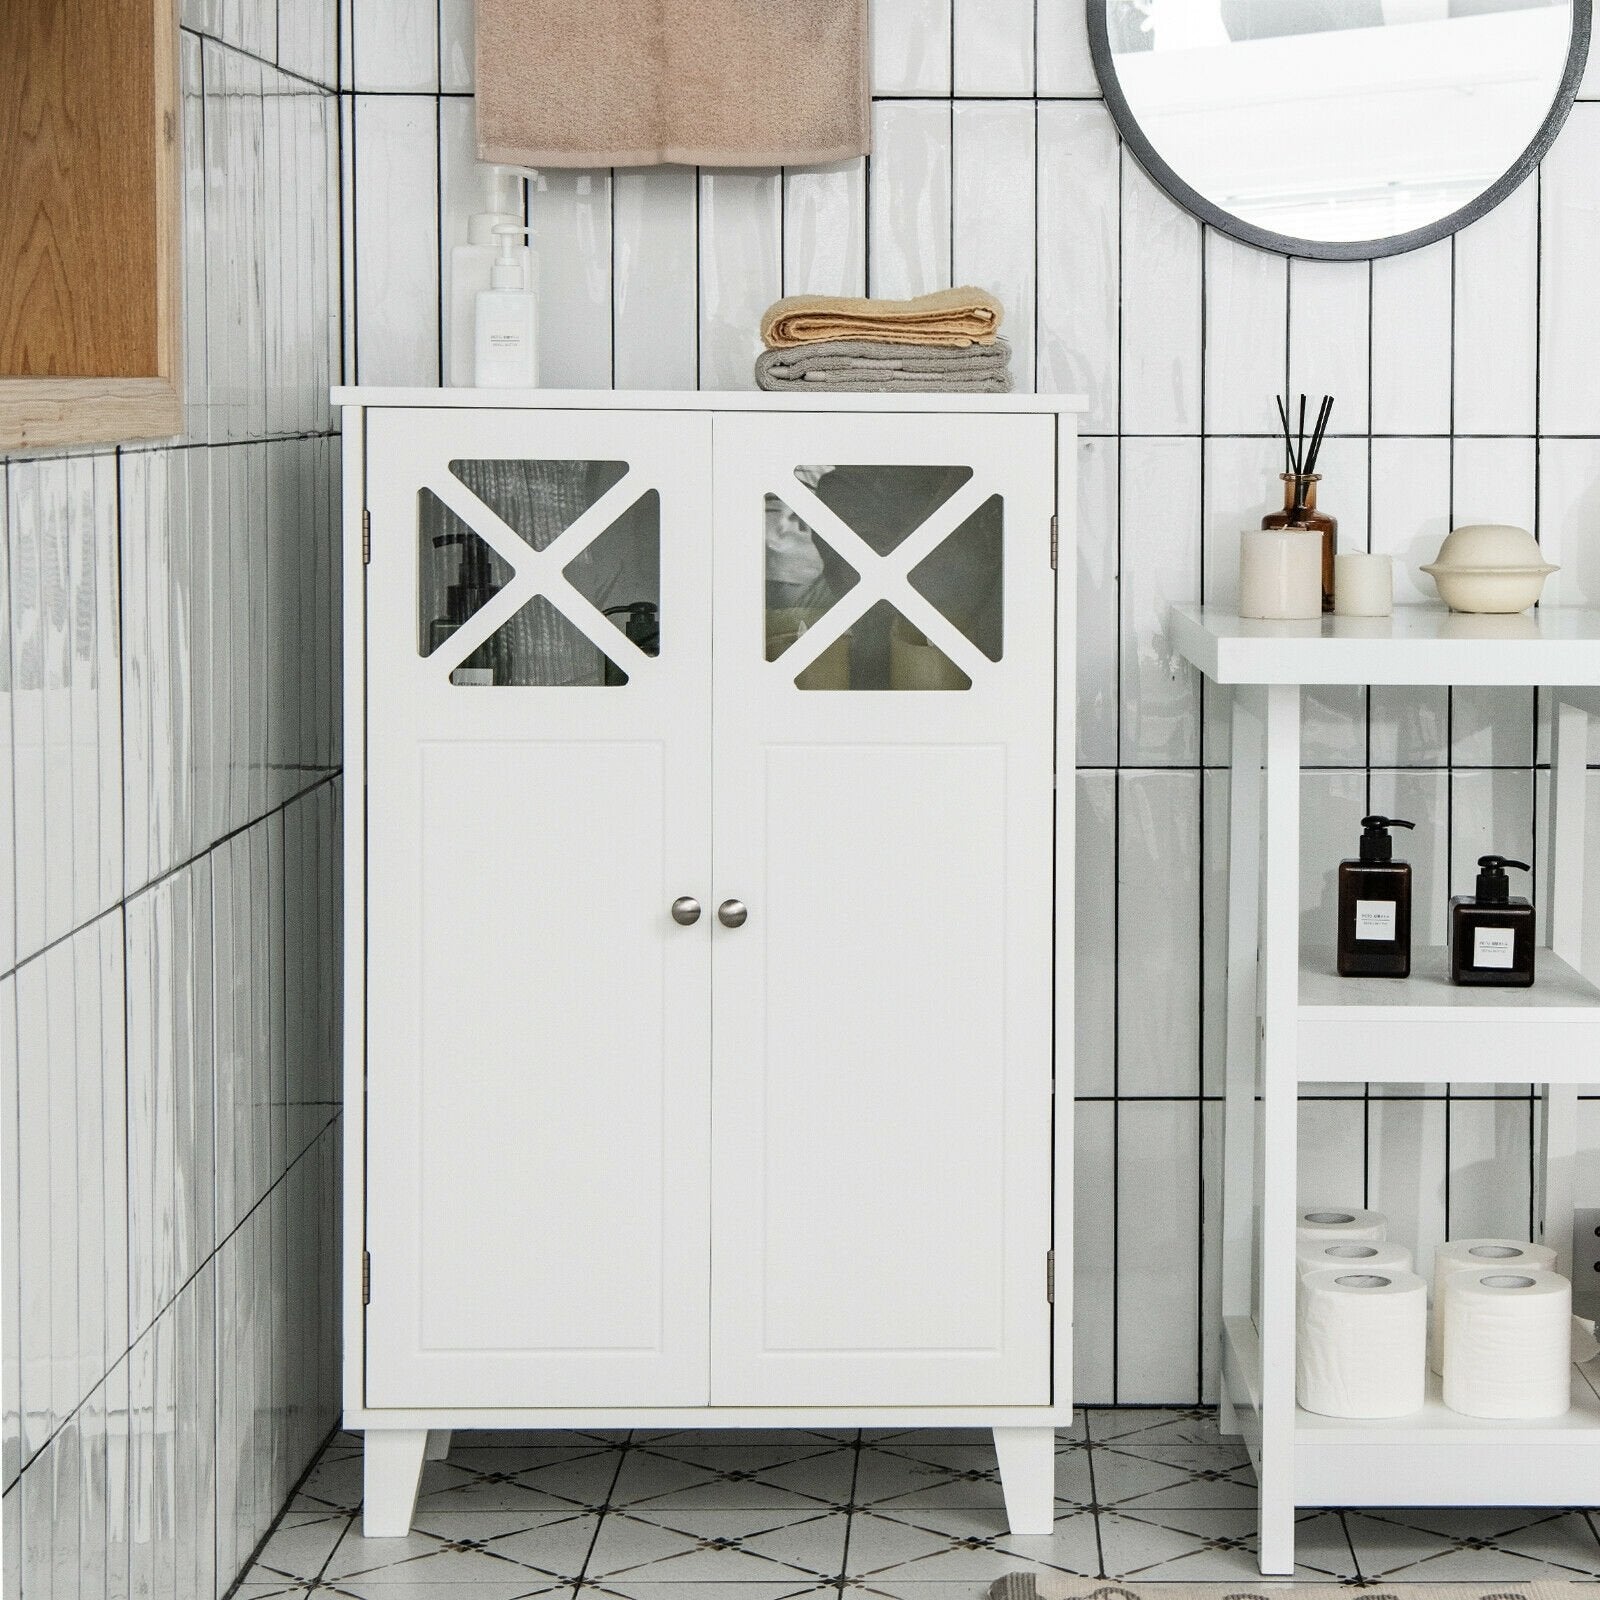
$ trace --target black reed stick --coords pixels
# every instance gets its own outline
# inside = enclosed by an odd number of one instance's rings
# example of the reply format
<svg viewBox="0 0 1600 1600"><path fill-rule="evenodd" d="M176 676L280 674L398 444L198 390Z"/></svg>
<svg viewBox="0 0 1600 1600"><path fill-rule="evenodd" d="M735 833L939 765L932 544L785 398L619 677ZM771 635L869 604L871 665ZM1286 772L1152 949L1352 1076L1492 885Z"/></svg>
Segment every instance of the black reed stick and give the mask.
<svg viewBox="0 0 1600 1600"><path fill-rule="evenodd" d="M1275 401L1280 417L1283 429L1285 448L1285 470L1294 473L1296 466L1287 411L1284 397L1275 395Z"/></svg>
<svg viewBox="0 0 1600 1600"><path fill-rule="evenodd" d="M1305 460L1304 471L1308 475L1314 472L1333 405L1333 396L1325 395L1321 403L1309 451Z"/></svg>

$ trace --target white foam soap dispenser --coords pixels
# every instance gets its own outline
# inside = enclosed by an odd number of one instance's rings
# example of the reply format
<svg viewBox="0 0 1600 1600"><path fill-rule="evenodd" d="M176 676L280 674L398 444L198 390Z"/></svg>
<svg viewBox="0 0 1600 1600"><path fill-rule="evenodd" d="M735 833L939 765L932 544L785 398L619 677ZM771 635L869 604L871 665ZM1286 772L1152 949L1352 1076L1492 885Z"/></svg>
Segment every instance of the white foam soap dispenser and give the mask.
<svg viewBox="0 0 1600 1600"><path fill-rule="evenodd" d="M520 225L500 224L494 230L500 241L500 251L491 270L491 284L476 295L474 381L478 387L508 388L533 387L537 381L535 302L531 282L531 252L513 242L531 231Z"/></svg>
<svg viewBox="0 0 1600 1600"><path fill-rule="evenodd" d="M449 385L467 387L474 383L476 295L491 286L491 272L497 252L496 227L522 224L524 209L520 174L496 164L482 167L483 207L469 218L467 243L455 245L450 254L450 313L445 329L444 367Z"/></svg>

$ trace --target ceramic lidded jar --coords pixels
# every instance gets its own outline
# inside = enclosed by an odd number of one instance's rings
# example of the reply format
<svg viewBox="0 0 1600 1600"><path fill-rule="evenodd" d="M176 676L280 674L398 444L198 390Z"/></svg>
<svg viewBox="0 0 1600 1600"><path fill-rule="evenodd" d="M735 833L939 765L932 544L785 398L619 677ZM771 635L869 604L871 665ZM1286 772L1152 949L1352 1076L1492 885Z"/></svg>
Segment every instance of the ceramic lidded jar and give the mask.
<svg viewBox="0 0 1600 1600"><path fill-rule="evenodd" d="M1546 561L1536 540L1528 530L1504 524L1472 524L1456 528L1446 537L1434 562L1420 569L1433 577L1442 600L1454 611L1483 614L1511 614L1525 611L1538 601L1546 578L1560 568Z"/></svg>

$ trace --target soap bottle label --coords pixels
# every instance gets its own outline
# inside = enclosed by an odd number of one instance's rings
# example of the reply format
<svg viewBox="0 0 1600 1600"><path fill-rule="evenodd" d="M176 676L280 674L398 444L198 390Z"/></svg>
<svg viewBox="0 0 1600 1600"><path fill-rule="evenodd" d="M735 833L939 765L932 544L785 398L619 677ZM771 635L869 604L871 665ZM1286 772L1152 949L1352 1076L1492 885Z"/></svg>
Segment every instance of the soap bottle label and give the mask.
<svg viewBox="0 0 1600 1600"><path fill-rule="evenodd" d="M1478 968L1495 969L1511 969L1513 965L1514 941L1514 930L1508 928L1480 927L1473 929L1473 965Z"/></svg>
<svg viewBox="0 0 1600 1600"><path fill-rule="evenodd" d="M1363 941L1394 941L1397 936L1396 924L1397 916L1396 902L1389 900L1372 900L1358 899L1355 903L1355 939Z"/></svg>

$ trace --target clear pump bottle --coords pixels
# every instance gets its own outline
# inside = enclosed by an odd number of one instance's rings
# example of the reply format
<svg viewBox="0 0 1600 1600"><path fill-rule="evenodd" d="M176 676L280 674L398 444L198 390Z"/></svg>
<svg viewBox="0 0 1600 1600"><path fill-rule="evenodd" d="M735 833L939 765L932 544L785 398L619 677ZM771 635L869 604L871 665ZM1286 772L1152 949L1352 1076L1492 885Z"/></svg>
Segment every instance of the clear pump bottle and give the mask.
<svg viewBox="0 0 1600 1600"><path fill-rule="evenodd" d="M491 287L477 293L475 316L475 384L480 387L517 388L533 387L537 381L535 298L530 278L531 260L528 252L514 242L531 231L519 225L501 224L493 229L500 242L500 253L491 272Z"/></svg>

